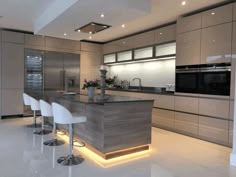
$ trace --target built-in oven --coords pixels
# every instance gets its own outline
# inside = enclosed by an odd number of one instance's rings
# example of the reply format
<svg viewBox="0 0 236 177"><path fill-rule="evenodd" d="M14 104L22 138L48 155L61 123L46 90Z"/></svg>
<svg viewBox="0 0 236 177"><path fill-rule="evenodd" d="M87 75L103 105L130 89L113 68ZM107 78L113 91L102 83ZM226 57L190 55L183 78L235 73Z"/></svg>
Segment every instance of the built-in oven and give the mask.
<svg viewBox="0 0 236 177"><path fill-rule="evenodd" d="M216 95L220 95L229 96L230 94L230 87L231 69L231 65L229 64L224 64L226 63L222 64L218 64L206 65L201 65L199 75L199 85L198 83L199 89L199 93L204 94Z"/></svg>
<svg viewBox="0 0 236 177"><path fill-rule="evenodd" d="M231 68L231 64L229 63L222 63L218 64L197 65L187 66L177 66L176 69L176 92L184 93L203 94L216 95L220 95L229 96L230 94L230 90Z"/></svg>
<svg viewBox="0 0 236 177"><path fill-rule="evenodd" d="M199 69L198 65L192 65L190 66L177 66L176 69L176 77L175 90L176 92L189 93L198 93L198 85Z"/></svg>

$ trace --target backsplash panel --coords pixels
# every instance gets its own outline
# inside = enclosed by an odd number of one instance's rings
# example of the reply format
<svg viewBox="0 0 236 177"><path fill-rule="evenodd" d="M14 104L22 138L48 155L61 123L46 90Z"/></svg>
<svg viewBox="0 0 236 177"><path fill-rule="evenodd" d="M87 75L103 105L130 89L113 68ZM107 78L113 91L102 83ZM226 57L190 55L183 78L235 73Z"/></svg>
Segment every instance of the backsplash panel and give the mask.
<svg viewBox="0 0 236 177"><path fill-rule="evenodd" d="M166 84L174 84L175 82L175 59L170 59L172 60L165 60L149 62L142 63L138 63L126 64L109 66L108 69L108 76L118 76L119 81L120 80L127 80L129 81L131 86L138 86L138 82L137 80L133 81L133 78L140 78L142 81L142 86L153 87L166 87Z"/></svg>

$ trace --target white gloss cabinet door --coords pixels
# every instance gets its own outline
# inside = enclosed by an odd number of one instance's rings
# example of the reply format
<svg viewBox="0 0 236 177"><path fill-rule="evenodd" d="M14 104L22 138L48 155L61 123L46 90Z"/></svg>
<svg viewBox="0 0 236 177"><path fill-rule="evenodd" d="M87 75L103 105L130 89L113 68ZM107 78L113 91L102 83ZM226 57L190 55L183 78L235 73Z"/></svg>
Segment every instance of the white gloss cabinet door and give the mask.
<svg viewBox="0 0 236 177"><path fill-rule="evenodd" d="M6 89L11 88L11 89L14 88L20 89L18 88L24 88L24 45L20 44L12 43L2 43L2 73L1 71L2 77L2 88Z"/></svg>
<svg viewBox="0 0 236 177"><path fill-rule="evenodd" d="M195 30L197 31L193 31L177 35L176 48L176 65L190 65L199 64L200 62L200 48L201 30Z"/></svg>
<svg viewBox="0 0 236 177"><path fill-rule="evenodd" d="M187 32L199 29L201 29L201 14L198 14L190 16L181 18L180 17L177 21L177 32L178 34L181 33Z"/></svg>
<svg viewBox="0 0 236 177"><path fill-rule="evenodd" d="M225 23L230 22L232 21L233 7L232 3L227 5L223 6L213 9L206 11L202 13L202 28L206 28L207 27L216 25Z"/></svg>
<svg viewBox="0 0 236 177"><path fill-rule="evenodd" d="M232 23L227 23L225 24L219 25L203 29L202 31L201 42L201 62L202 64L211 63L216 63L231 62L231 56L232 36Z"/></svg>

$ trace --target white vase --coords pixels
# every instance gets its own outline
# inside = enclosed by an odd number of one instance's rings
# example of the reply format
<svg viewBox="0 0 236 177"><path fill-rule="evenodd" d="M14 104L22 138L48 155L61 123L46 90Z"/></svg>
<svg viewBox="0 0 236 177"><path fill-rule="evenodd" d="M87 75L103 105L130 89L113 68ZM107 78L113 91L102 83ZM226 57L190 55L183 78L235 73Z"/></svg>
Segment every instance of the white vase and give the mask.
<svg viewBox="0 0 236 177"><path fill-rule="evenodd" d="M89 87L87 88L88 92L88 97L89 99L93 99L95 90L95 87Z"/></svg>

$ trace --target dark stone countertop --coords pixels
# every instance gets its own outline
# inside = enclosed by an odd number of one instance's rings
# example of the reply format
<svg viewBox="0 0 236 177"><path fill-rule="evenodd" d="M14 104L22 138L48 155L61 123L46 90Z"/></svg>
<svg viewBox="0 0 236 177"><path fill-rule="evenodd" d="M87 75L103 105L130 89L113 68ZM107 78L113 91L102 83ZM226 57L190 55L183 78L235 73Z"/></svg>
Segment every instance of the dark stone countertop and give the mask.
<svg viewBox="0 0 236 177"><path fill-rule="evenodd" d="M168 92L163 89L158 89L152 88L148 89L150 88L145 88L141 90L136 88L125 89L117 88L106 88L106 90L117 91L130 92L143 93L154 94L169 95L174 95L174 92L170 92L170 91Z"/></svg>
<svg viewBox="0 0 236 177"><path fill-rule="evenodd" d="M43 98L50 98L63 99L74 102L79 102L89 104L97 104L112 103L116 103L135 102L141 102L150 101L154 101L154 99L137 98L131 97L122 96L106 95L104 100L101 100L99 95L95 96L94 99L89 99L87 95L67 93L61 93L49 91L48 91L38 95L32 96L38 99Z"/></svg>

